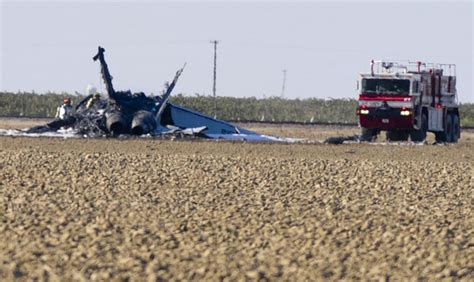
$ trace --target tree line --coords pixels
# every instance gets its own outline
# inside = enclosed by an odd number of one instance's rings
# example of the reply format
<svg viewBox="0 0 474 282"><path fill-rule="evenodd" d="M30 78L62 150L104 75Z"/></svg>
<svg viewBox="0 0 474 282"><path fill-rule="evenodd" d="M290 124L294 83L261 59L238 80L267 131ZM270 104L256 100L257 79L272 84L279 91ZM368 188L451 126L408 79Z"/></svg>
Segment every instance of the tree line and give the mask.
<svg viewBox="0 0 474 282"><path fill-rule="evenodd" d="M201 112L210 116L216 116L221 120L244 121L300 122L341 123L354 124L358 121L355 112L357 105L357 100L353 99L329 99L331 100L313 98L301 99L289 99L278 97L259 98L251 97L242 98L230 97L217 97L215 101L213 96L197 95L191 96L180 94L171 97L172 103ZM0 115L11 117L36 117L41 118L54 117L57 107L61 104L64 97L70 97L74 105L84 98L84 96L65 93L51 93L39 94L32 92L0 92ZM474 126L474 104L470 103L460 104L461 126Z"/></svg>

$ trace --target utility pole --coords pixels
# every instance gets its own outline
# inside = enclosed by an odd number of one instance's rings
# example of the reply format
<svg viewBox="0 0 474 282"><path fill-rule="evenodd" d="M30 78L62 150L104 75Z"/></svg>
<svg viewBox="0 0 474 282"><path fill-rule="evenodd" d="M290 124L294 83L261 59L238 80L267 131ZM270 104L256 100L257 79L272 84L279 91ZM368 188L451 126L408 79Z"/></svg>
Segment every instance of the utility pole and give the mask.
<svg viewBox="0 0 474 282"><path fill-rule="evenodd" d="M217 46L218 42L217 40L213 40L209 42L212 44L214 44L214 62L213 81L213 87L214 105L214 118L218 117L217 116L217 110L216 85L216 78L217 60Z"/></svg>
<svg viewBox="0 0 474 282"><path fill-rule="evenodd" d="M287 71L285 68L283 71L283 80L282 85L281 98L284 98L286 82L286 75Z"/></svg>

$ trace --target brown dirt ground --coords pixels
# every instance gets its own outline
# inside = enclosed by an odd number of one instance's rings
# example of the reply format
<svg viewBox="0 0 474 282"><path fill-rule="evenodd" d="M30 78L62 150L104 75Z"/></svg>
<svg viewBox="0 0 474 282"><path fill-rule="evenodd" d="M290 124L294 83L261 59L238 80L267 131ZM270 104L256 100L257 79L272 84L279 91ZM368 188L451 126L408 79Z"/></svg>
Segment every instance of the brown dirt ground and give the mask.
<svg viewBox="0 0 474 282"><path fill-rule="evenodd" d="M378 280L451 279L474 280L474 139L472 133L465 133L460 144L448 146L386 145L351 144L347 145L257 144L239 142L88 139L0 138L0 280L29 280L37 278L55 280L260 280L374 279ZM319 139L326 134L331 135L331 129L314 127L267 127L252 124L249 128L270 134ZM337 133L351 135L355 129L348 128Z"/></svg>
<svg viewBox="0 0 474 282"><path fill-rule="evenodd" d="M44 124L52 120L53 119L43 118L10 118L0 117L0 129L22 129Z"/></svg>

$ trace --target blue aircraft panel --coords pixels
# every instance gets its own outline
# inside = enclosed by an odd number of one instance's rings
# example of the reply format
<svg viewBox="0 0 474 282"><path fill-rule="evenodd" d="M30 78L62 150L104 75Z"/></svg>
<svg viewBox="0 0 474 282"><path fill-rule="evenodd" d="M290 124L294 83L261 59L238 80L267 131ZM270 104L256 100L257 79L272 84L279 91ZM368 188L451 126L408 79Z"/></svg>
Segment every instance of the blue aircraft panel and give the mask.
<svg viewBox="0 0 474 282"><path fill-rule="evenodd" d="M193 128L198 127L205 126L208 128L202 132L205 134L239 134L256 135L257 133L236 126L230 123L216 119L183 107L172 104L168 104L167 108L163 114L162 120L167 124L174 125L181 128Z"/></svg>

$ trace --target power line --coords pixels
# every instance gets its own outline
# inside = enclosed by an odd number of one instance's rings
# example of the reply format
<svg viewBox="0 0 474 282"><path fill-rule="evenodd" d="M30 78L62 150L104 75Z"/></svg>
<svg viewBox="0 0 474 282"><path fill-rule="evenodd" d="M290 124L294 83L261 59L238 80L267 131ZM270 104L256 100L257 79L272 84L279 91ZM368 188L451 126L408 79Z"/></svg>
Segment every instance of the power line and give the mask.
<svg viewBox="0 0 474 282"><path fill-rule="evenodd" d="M214 118L218 117L217 116L217 107L216 88L216 82L217 64L217 47L218 41L216 40L212 40L214 41L210 41L210 43L214 44L214 62L213 81L213 87L214 105Z"/></svg>

